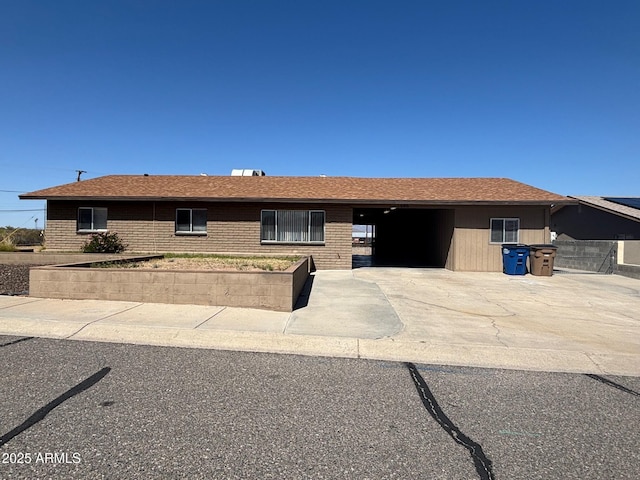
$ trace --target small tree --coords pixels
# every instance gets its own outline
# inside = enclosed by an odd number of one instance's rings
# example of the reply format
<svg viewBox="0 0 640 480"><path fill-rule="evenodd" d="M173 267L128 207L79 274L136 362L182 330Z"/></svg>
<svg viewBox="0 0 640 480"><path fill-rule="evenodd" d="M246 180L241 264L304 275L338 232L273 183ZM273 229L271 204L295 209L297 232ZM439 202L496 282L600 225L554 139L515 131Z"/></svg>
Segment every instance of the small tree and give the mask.
<svg viewBox="0 0 640 480"><path fill-rule="evenodd" d="M129 246L123 242L116 233L105 232L95 234L83 244L82 251L85 253L121 253Z"/></svg>

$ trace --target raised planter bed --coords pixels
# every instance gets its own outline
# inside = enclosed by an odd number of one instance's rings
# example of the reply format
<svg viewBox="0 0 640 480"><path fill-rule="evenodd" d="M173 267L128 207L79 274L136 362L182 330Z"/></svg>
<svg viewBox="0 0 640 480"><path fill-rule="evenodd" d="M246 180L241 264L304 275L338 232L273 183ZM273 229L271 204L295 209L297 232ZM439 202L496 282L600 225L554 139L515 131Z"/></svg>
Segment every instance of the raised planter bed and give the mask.
<svg viewBox="0 0 640 480"><path fill-rule="evenodd" d="M309 275L309 260L306 256L284 271L228 271L206 270L171 270L140 268L91 268L93 261L71 264L36 267L30 270L29 295L37 297L68 299L90 299L158 303L211 305L256 308L280 311L292 311ZM147 257L127 258L127 261L149 259Z"/></svg>
<svg viewBox="0 0 640 480"><path fill-rule="evenodd" d="M106 261L116 259L138 258L139 256L125 254L73 253L41 252L0 252L0 264L15 265L23 265L27 264L34 265L49 265L66 264L79 262L82 263L86 262L89 257L94 261Z"/></svg>

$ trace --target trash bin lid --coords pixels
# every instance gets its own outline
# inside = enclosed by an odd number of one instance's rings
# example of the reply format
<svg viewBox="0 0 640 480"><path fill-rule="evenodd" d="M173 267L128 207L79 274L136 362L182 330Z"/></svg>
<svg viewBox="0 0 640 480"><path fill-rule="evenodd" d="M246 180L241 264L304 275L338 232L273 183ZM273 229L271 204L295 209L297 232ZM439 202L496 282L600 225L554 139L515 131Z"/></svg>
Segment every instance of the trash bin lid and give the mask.
<svg viewBox="0 0 640 480"><path fill-rule="evenodd" d="M556 245L550 244L530 244L532 245L528 245L533 249L550 249L557 250L558 247Z"/></svg>

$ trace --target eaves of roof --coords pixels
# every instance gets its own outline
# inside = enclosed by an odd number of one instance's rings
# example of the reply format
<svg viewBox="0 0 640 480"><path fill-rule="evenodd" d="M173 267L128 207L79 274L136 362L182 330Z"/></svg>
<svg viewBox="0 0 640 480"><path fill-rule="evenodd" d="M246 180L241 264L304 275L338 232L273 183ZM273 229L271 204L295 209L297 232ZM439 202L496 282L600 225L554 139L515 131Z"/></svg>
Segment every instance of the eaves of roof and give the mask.
<svg viewBox="0 0 640 480"><path fill-rule="evenodd" d="M549 205L554 203L547 200L403 200L399 201L391 199L387 200L356 199L288 198L267 198L249 197L245 198L233 197L228 198L220 197L129 197L107 196L103 197L97 196L50 197L20 196L21 199L35 199L69 201L110 201L157 202L165 201L186 202L244 203L274 203L309 204L376 205L403 207L418 206L463 205ZM577 202L565 202L568 204ZM564 202L560 200L555 203Z"/></svg>
<svg viewBox="0 0 640 480"><path fill-rule="evenodd" d="M41 190L20 195L20 199L128 201L184 201L305 203L364 204L424 205L501 204L546 205L574 202L565 197L505 178L374 178L340 177L228 177L176 176L105 176Z"/></svg>
<svg viewBox="0 0 640 480"><path fill-rule="evenodd" d="M570 198L590 207L613 214L632 221L640 222L640 210L622 205L605 199L605 198L597 196L571 196Z"/></svg>

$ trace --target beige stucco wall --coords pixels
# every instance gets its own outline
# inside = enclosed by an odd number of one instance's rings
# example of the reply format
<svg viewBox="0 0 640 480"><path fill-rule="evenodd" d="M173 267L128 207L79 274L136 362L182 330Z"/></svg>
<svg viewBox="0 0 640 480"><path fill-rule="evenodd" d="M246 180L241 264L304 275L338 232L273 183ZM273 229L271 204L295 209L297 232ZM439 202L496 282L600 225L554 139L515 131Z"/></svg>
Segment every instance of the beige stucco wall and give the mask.
<svg viewBox="0 0 640 480"><path fill-rule="evenodd" d="M289 255L312 256L315 267L321 269L328 268L351 269L351 252L352 208L344 206L322 206L303 204L217 203L195 202L151 202L147 203L133 202L71 202L49 201L46 234L46 249L52 251L78 251L89 235L76 233L77 207L108 207L108 230L118 234L128 246L128 252L179 252L234 253L264 255ZM302 209L323 209L325 213L325 245L286 244L260 244L260 220L261 210L271 208ZM207 208L207 236L175 235L175 208Z"/></svg>
<svg viewBox="0 0 640 480"><path fill-rule="evenodd" d="M180 271L139 269L93 268L74 266L55 266L35 267L30 270L29 294L36 297L69 299L89 299L178 304L210 305L255 308L283 311L292 311L298 296L308 277L308 259L304 258L284 272L233 272L211 271Z"/></svg>
<svg viewBox="0 0 640 480"><path fill-rule="evenodd" d="M623 241L618 241L618 263L626 264L631 265L640 265L640 240L625 240Z"/></svg>
<svg viewBox="0 0 640 480"><path fill-rule="evenodd" d="M520 243L529 244L538 244L549 243L549 211L547 207L532 207L510 206L488 207L480 207L473 207L457 208L455 214L455 228L452 243L453 258L448 261L447 268L463 271L502 271L502 257L500 244L490 244L490 218L520 218Z"/></svg>

